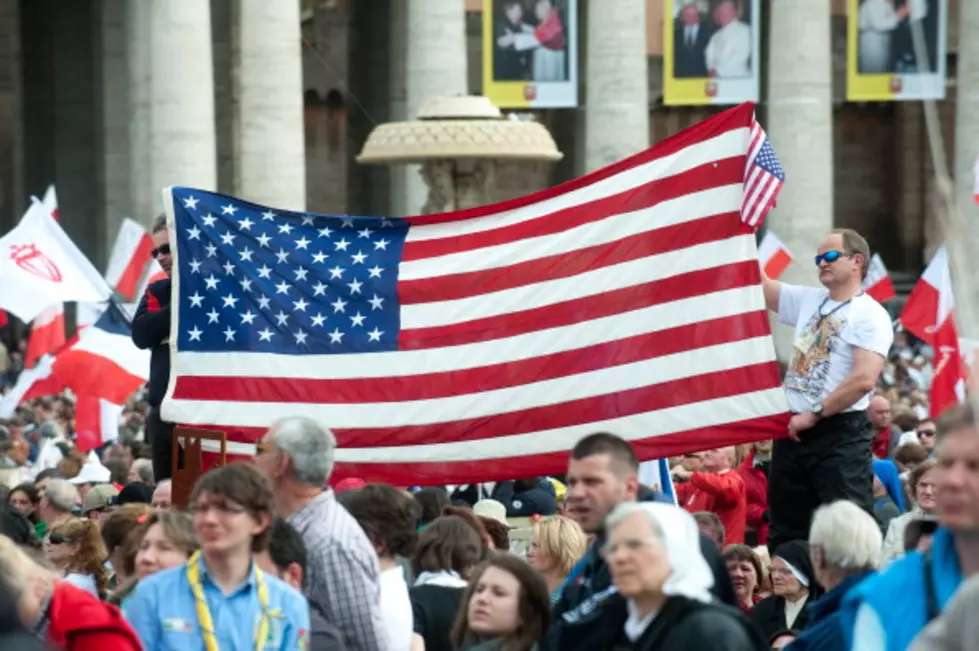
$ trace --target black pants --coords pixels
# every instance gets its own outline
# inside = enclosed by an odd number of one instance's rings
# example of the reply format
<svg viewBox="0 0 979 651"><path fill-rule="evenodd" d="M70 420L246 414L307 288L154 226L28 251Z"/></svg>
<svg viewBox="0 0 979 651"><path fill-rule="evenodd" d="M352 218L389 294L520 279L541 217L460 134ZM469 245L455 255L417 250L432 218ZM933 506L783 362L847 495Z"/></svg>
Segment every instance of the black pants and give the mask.
<svg viewBox="0 0 979 651"><path fill-rule="evenodd" d="M165 479L170 479L172 475L172 445L174 424L160 420L159 406L155 406L150 409L146 425L146 438L152 447L152 459L154 479L157 483Z"/></svg>
<svg viewBox="0 0 979 651"><path fill-rule="evenodd" d="M873 513L873 480L871 443L874 431L865 412L849 412L823 418L812 429L802 433L800 444L788 439L777 440L774 444L768 484L768 498L770 521L768 547L773 556L778 545L791 540L807 540L813 512L821 505L838 500L850 500L869 513Z"/></svg>

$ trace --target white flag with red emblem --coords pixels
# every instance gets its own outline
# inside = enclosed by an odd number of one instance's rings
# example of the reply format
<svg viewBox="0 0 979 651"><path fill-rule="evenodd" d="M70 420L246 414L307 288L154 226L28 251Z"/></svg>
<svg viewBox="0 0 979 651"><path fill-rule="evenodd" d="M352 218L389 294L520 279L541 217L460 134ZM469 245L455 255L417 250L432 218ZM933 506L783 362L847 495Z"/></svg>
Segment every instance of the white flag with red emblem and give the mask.
<svg viewBox="0 0 979 651"><path fill-rule="evenodd" d="M111 290L100 273L75 245L41 202L33 202L18 225L0 240L0 307L14 314L24 321L29 322L45 309L53 304L72 301L103 301L111 297Z"/></svg>
<svg viewBox="0 0 979 651"><path fill-rule="evenodd" d="M772 279L778 279L793 260L791 253L786 246L771 230L767 230L758 247L758 256L762 266L767 276Z"/></svg>
<svg viewBox="0 0 979 651"><path fill-rule="evenodd" d="M868 267L867 276L863 282L863 288L865 292L879 302L882 303L889 301L897 297L894 286L888 271L879 254L875 253L870 259Z"/></svg>
<svg viewBox="0 0 979 651"><path fill-rule="evenodd" d="M930 413L933 418L939 415L947 408L963 400L965 393L965 368L961 354L954 309L955 304L947 251L941 246L915 286L900 317L900 321L906 329L934 348L933 373L930 400Z"/></svg>

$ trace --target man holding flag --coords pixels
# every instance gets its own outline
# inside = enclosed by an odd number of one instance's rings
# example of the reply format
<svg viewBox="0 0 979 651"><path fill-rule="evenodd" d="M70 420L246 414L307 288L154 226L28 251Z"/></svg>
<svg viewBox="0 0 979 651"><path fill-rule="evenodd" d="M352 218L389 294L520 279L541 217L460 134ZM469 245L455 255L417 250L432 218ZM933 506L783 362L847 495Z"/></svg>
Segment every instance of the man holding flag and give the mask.
<svg viewBox="0 0 979 651"><path fill-rule="evenodd" d="M783 542L807 538L812 513L818 506L842 499L850 500L872 513L871 426L865 411L894 337L890 317L879 303L862 291L861 284L866 276L871 251L865 239L852 229L838 229L829 234L819 246L815 259L823 289L788 285L765 277L763 282L766 308L778 313L780 323L795 327L795 341L784 385L792 415L789 426L789 438L775 441L769 479L769 499L771 531L767 546L773 551Z"/></svg>
<svg viewBox="0 0 979 651"><path fill-rule="evenodd" d="M165 215L159 215L154 222L151 233L154 247L151 252L152 257L160 264L167 276L149 284L145 293L140 300L138 308L132 323L132 340L138 348L152 350L147 400L150 407L147 423L147 436L152 446L154 478L159 482L172 476L172 444L173 424L161 420L160 405L169 381L170 370L169 355L171 283L170 279L172 259Z"/></svg>

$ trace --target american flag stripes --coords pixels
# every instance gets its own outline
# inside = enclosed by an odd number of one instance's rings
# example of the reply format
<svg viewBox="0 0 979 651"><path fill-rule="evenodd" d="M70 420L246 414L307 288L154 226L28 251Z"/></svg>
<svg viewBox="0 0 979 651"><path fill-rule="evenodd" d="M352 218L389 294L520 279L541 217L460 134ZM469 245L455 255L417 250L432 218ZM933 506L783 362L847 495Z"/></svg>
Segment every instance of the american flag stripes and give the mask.
<svg viewBox="0 0 979 651"><path fill-rule="evenodd" d="M174 187L165 192L175 254L171 383L163 405L164 419L228 431L232 452L247 454L272 420L306 414L334 430L339 442L336 477L352 476L404 485L473 482L559 472L576 440L591 431L611 431L632 441L641 459L658 458L690 450L770 438L783 434L787 411L764 306L753 228L740 217L754 110L748 104L723 113L617 165L534 195L468 211L398 219L324 216L281 211L198 190ZM755 208L750 216L757 224L765 211Z"/></svg>

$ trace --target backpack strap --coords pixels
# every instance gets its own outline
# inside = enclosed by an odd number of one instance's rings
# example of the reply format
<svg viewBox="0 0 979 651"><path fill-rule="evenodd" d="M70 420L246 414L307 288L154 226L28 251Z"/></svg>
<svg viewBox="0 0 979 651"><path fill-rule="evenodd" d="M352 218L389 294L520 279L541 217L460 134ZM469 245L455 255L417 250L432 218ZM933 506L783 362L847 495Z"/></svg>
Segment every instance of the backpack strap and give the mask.
<svg viewBox="0 0 979 651"><path fill-rule="evenodd" d="M925 589L926 611L926 623L929 623L939 616L940 612L937 596L932 574L933 563L931 550L924 552L923 575Z"/></svg>

